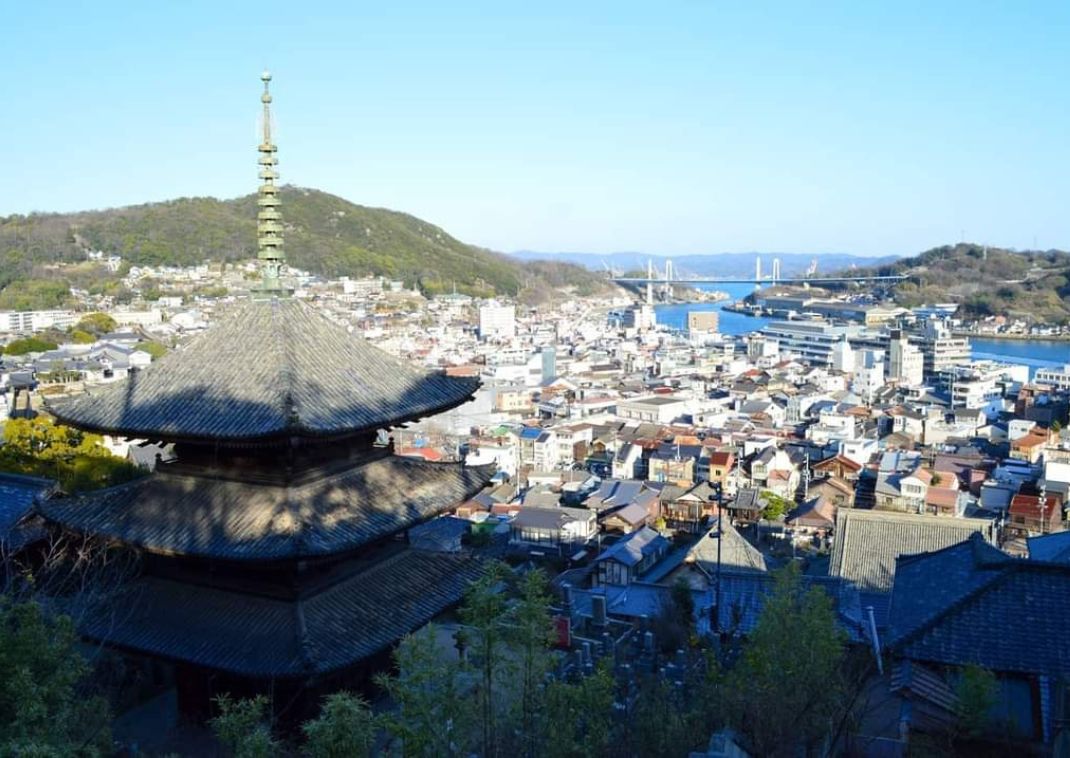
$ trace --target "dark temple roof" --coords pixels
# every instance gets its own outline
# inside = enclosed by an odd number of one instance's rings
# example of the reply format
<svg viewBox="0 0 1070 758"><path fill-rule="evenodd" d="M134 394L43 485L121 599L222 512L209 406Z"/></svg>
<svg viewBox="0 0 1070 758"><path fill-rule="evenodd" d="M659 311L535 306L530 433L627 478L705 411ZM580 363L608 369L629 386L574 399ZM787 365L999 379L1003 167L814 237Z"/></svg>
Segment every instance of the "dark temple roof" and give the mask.
<svg viewBox="0 0 1070 758"><path fill-rule="evenodd" d="M157 577L144 577L129 584L121 595L87 616L80 631L91 639L129 650L257 678L313 675L342 669L381 651L459 602L468 585L481 574L481 558L469 552L445 553L407 549L315 595L298 600L277 599L188 584Z"/></svg>
<svg viewBox="0 0 1070 758"><path fill-rule="evenodd" d="M1023 559L1013 559L985 543L980 535L943 550L898 559L889 615L889 645L897 654L913 660L956 666L975 664L993 671L1043 674L1055 677L1070 677L1070 646L1065 643L1066 628L1070 627L1070 566Z"/></svg>
<svg viewBox="0 0 1070 758"><path fill-rule="evenodd" d="M464 500L485 485L494 472L494 467L468 467L454 463L435 463L390 455L371 459L334 474L309 477L292 484L268 484L222 478L165 465L146 478L81 496L40 501L37 508L45 517L74 531L109 538L156 552L239 560L259 561L330 555L349 551L427 519Z"/></svg>
<svg viewBox="0 0 1070 758"><path fill-rule="evenodd" d="M287 299L244 303L203 334L122 382L107 385L50 409L60 421L83 429L156 439L258 440L294 436L342 435L375 430L444 411L469 400L479 385L478 379L450 377L442 373L423 370L390 355L355 336L299 300Z"/></svg>

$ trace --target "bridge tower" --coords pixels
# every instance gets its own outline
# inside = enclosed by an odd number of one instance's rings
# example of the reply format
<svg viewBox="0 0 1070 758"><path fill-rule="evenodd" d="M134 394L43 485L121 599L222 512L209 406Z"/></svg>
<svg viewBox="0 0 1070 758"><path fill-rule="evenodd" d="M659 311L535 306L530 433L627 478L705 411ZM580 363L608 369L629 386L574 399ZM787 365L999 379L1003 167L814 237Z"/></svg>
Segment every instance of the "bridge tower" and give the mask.
<svg viewBox="0 0 1070 758"><path fill-rule="evenodd" d="M666 281L664 291L666 300L671 301L673 297L673 290L672 286L673 274L673 267L671 259L667 259L665 265L665 277Z"/></svg>
<svg viewBox="0 0 1070 758"><path fill-rule="evenodd" d="M649 306L653 304L653 283L654 273L652 259L648 259L646 292L646 302Z"/></svg>
<svg viewBox="0 0 1070 758"><path fill-rule="evenodd" d="M755 265L755 288L756 290L760 288L762 279L761 262L760 256L756 256Z"/></svg>
<svg viewBox="0 0 1070 758"><path fill-rule="evenodd" d="M775 257L773 261L772 271L772 275L773 285L777 284L780 279L780 259Z"/></svg>

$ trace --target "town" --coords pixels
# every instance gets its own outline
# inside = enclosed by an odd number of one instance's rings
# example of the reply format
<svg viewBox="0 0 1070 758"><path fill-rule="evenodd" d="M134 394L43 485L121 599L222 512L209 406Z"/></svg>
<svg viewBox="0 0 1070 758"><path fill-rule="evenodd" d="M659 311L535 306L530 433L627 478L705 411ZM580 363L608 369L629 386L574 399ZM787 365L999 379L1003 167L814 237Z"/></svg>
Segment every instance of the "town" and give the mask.
<svg viewBox="0 0 1070 758"><path fill-rule="evenodd" d="M545 4L111 5L43 9L25 3L7 13L4 143L12 148L0 189L0 756L263 758L907 758L911 756L1070 756L1070 250L1065 202L1067 98L1058 96L1069 8L981 4L958 10L873 4Z"/></svg>
<svg viewBox="0 0 1070 758"><path fill-rule="evenodd" d="M289 269L294 299L305 303L342 330L411 365L479 383L470 401L432 417L380 432L380 441L397 456L434 463L455 462L493 473L485 488L425 525L429 539L481 539L515 565L538 566L554 578L565 646L590 661L603 633L643 635L682 580L691 596L693 635L740 637L753 630L775 571L794 564L806 582L828 589L846 634L895 661L886 698L947 712L947 704L914 686L903 670L938 681L942 668L977 663L1008 678L1002 686L1026 686L1046 692L1014 737L1027 743L1050 744L1058 720L1050 705L1063 654L1054 652L1062 609L1025 627L1008 623L1004 609L1022 600L1000 577L1009 572L1062 598L1070 585L1070 571L1051 573L1049 565L1070 564L1070 433L1064 432L1070 397L1070 366L1044 368L972 358L953 305L906 309L877 299L807 291L759 290L747 300L771 317L753 331L725 335L718 327L724 304L687 311L683 328L661 325L649 292L619 289L603 297L578 297L563 289L549 306L525 307L506 298L484 299L453 293L429 297L383 277L326 279ZM129 271L128 287L147 276L171 295L120 307L94 301L100 312L10 312L0 318L7 342L0 378L6 418L29 420L68 400L130 381L164 355L180 356L255 292L257 263ZM105 434L106 450L147 471L175 459L176 443ZM9 511L7 541L18 544L41 494L58 490L56 483L0 474L6 491L28 490ZM916 636L961 639L965 622L975 634L1033 654L1008 662L983 646L914 654ZM903 595L929 594L930 611L899 616ZM859 731L853 740L901 739L898 717L884 734ZM973 590L932 581L949 570ZM228 294L212 297L183 292L208 286Z"/></svg>

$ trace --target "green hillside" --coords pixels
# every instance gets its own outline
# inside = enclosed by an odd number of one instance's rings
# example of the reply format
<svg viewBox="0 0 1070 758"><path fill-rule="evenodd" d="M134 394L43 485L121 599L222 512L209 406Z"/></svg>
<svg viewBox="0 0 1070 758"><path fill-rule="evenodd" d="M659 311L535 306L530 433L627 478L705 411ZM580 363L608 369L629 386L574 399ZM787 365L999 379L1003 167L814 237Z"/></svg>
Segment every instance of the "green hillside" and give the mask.
<svg viewBox="0 0 1070 758"><path fill-rule="evenodd" d="M912 307L928 303L960 302L963 315L974 317L997 315L1032 318L1040 322L1061 324L1070 321L1070 253L1056 250L1020 252L971 244L959 244L934 248L919 255L868 269L852 269L853 274L868 272L881 275L905 274L911 278L895 287L895 299L901 305Z"/></svg>
<svg viewBox="0 0 1070 758"><path fill-rule="evenodd" d="M86 249L121 255L131 265L188 265L205 261L234 261L255 257L255 194L227 201L210 198L187 198L115 209L74 213L0 217L0 290L18 281L18 292L0 291L0 308L31 297L37 302L62 300L64 289L55 287L55 280L66 280L74 286L99 289L101 273L95 266L68 266L58 269L54 264L84 262ZM328 276L377 274L404 280L431 294L452 289L481 294L497 293L514 294L526 287L548 287L567 283L587 290L601 285L599 277L579 267L562 264L533 267L500 254L460 242L436 226L400 212L357 205L322 191L288 186L282 189L287 255L291 265Z"/></svg>

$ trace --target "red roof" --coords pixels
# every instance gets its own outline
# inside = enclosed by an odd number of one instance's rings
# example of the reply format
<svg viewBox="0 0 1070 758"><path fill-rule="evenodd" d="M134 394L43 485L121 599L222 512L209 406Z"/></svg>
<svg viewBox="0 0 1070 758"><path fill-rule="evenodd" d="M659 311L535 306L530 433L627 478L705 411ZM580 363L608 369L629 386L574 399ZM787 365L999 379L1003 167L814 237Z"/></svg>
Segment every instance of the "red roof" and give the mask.
<svg viewBox="0 0 1070 758"><path fill-rule="evenodd" d="M1010 514L1031 518L1038 518L1040 513L1040 498L1036 495L1017 494L1012 498L1010 506ZM1056 495L1050 494L1045 497L1044 514L1044 520L1051 520L1062 503Z"/></svg>
<svg viewBox="0 0 1070 758"><path fill-rule="evenodd" d="M403 447L398 450L398 454L402 456L414 458L421 458L430 462L439 462L443 460L444 455L436 449L430 448Z"/></svg>
<svg viewBox="0 0 1070 758"><path fill-rule="evenodd" d="M734 454L730 452L718 451L710 453L709 462L711 466L725 467L730 466L734 463Z"/></svg>

